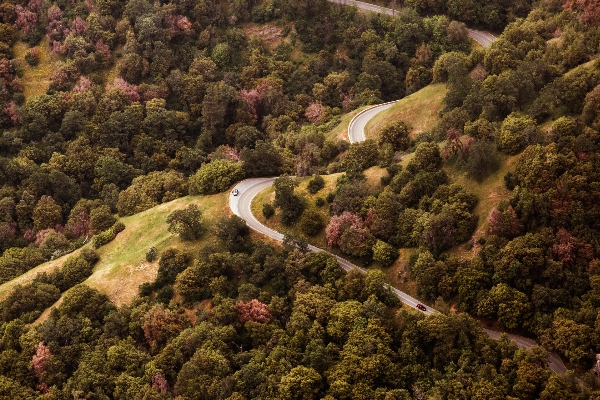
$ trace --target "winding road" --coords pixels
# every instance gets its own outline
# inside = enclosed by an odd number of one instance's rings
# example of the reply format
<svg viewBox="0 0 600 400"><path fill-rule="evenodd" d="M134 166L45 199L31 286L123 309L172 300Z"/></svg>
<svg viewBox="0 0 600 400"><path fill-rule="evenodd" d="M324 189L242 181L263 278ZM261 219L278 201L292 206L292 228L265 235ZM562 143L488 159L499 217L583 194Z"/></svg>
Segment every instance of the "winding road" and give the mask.
<svg viewBox="0 0 600 400"><path fill-rule="evenodd" d="M284 235L260 223L253 214L251 210L251 203L255 196L272 185L276 178L253 178L239 182L235 187L239 192L239 196L234 196L230 191L229 200L230 208L234 214L244 219L249 227L258 232L278 241L283 241ZM364 109L352 118L348 128L348 135L350 143L360 142L366 140L365 133L365 127L368 121L380 112L392 106L397 101L393 101ZM395 11L391 9L381 7L367 3L351 0L328 0L334 3L355 6L360 9L394 15ZM484 47L488 46L497 38L486 32L469 29L469 36ZM551 370L558 374L564 374L567 370L559 356L555 353L549 353L548 365ZM388 285L385 285L397 295L401 302L416 310L419 301L408 294ZM509 338L515 341L519 347L528 349L537 344L531 339L516 335L508 334ZM349 271L356 268L365 274L366 270L353 264L344 258L334 255L343 269ZM493 339L498 340L503 333L483 328L483 332ZM426 311L420 311L428 315L438 312L431 307L427 307ZM326 251L309 244L309 250L315 252Z"/></svg>

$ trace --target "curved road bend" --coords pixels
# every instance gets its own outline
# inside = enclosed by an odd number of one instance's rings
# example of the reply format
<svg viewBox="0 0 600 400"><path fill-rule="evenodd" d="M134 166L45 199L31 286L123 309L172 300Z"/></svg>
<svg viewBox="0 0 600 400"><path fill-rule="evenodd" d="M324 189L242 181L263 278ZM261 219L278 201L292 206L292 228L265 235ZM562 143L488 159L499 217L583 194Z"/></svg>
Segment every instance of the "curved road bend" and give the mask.
<svg viewBox="0 0 600 400"><path fill-rule="evenodd" d="M394 16L397 10L387 8L359 1L351 0L327 0L331 2L342 5L355 6L360 10L376 12ZM469 29L469 37L470 37L479 43L484 47L488 46L497 38L491 34L487 32Z"/></svg>
<svg viewBox="0 0 600 400"><path fill-rule="evenodd" d="M256 195L270 186L276 178L254 178L239 182L235 187L240 192L238 196L229 195L230 208L234 214L244 219L250 228L271 238L283 242L284 235L260 223L251 212L251 202ZM374 106L366 109L357 114L351 121L348 128L349 139L351 143L365 141L365 127L368 121L378 113L392 106L396 101ZM393 15L393 10L354 0L328 0L335 3L353 5L361 9ZM497 38L488 33L469 29L469 36L486 48ZM549 369L558 374L564 374L567 369L558 355L554 352L549 354ZM407 294L393 287L389 286L402 302L412 308L417 310L416 305L420 302ZM516 335L508 334L509 338L515 341L519 347L528 349L537 343L533 340ZM344 270L348 271L356 268L365 274L366 271L341 257L334 255ZM494 331L483 328L484 332L493 339L498 340L502 332ZM316 252L325 251L309 244L309 250ZM425 314L431 314L437 311L428 306Z"/></svg>
<svg viewBox="0 0 600 400"><path fill-rule="evenodd" d="M239 196L234 196L230 191L229 198L229 202L232 212L246 221L247 225L252 229L269 237L278 241L283 241L284 235L260 223L253 214L251 210L251 205L252 201L257 194L271 186L276 178L252 178L239 182L235 187L239 192ZM402 302L412 308L419 310L415 307L421 302L406 293L405 293L393 287L389 286ZM332 254L338 261L340 265L344 270L348 271L356 269L365 274L366 270L355 265L345 259L334 254ZM310 251L317 252L326 251L310 244L308 247ZM429 306L423 313L428 315L437 312Z"/></svg>

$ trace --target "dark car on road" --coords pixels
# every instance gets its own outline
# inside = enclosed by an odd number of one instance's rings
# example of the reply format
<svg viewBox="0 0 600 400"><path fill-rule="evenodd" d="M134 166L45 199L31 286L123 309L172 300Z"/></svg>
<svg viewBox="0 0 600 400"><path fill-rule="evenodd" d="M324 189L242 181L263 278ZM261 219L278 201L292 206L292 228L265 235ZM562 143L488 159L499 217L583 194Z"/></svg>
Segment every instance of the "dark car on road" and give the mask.
<svg viewBox="0 0 600 400"><path fill-rule="evenodd" d="M419 303L420 304L417 304L416 308L422 311L426 311L427 309L423 304Z"/></svg>

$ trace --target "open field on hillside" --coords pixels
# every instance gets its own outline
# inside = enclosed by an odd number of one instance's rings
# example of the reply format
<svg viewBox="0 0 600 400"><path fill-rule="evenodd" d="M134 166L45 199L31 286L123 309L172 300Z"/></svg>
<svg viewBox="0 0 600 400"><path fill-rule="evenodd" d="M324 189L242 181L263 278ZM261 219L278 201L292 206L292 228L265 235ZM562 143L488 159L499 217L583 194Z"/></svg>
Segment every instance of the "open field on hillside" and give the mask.
<svg viewBox="0 0 600 400"><path fill-rule="evenodd" d="M94 268L94 272L84 283L104 293L117 305L129 303L138 295L138 288L141 283L154 281L158 268L158 261L150 263L145 260L145 254L150 247L155 246L160 253L170 247L182 249L193 253L207 242L216 240L212 234L211 229L217 219L230 213L227 201L228 192L209 196L188 196L166 203L132 216L121 218L126 227L113 241L97 250L100 259ZM204 224L206 231L199 241L184 242L167 230L166 218L174 210L186 208L190 204L195 204L202 211ZM56 268L60 268L66 259L70 256L79 254L77 251L41 265L13 280L0 285L0 299L6 296L16 284L24 284L32 281L38 273L51 271Z"/></svg>
<svg viewBox="0 0 600 400"><path fill-rule="evenodd" d="M25 99L28 99L45 93L50 83L50 78L58 69L61 62L59 57L52 54L49 47L46 35L38 46L40 55L38 66L30 66L25 60L25 55L30 48L25 42L17 41L13 47L14 54L14 58L21 63L23 74L21 81L23 86Z"/></svg>
<svg viewBox="0 0 600 400"><path fill-rule="evenodd" d="M402 99L388 109L381 112L366 124L366 132L367 138L378 139L377 132L390 123L400 120L406 124L410 132L411 138L415 138L419 133L431 130L439 120L439 112L443 107L443 100L447 91L446 84L432 84Z"/></svg>

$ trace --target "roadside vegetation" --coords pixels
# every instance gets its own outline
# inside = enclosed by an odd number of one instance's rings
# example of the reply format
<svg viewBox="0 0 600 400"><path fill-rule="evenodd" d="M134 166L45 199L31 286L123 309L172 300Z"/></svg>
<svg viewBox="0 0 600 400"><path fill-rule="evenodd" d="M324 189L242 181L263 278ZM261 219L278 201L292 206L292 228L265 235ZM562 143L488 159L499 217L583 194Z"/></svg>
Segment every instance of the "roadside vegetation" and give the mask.
<svg viewBox="0 0 600 400"><path fill-rule="evenodd" d="M321 0L150 2L145 0L52 2L34 0L0 5L0 284L0 398L231 399L579 398L598 398L600 383L589 370L600 352L598 210L600 103L600 10L594 1L405 1L393 18ZM282 246L267 243L227 210L228 190L243 177L279 176L272 190L258 196L254 213L290 236ZM352 116L366 106L404 98L369 124L369 140L349 146L345 130ZM397 283L446 313L429 316L401 309L397 298L382 287L385 281ZM472 316L535 339L543 346L521 351L506 338L491 340ZM330 254L303 252L300 234L368 267L368 273L344 272ZM502 33L490 47L473 46L466 25ZM556 351L578 375L556 376L546 367L547 351Z"/></svg>

